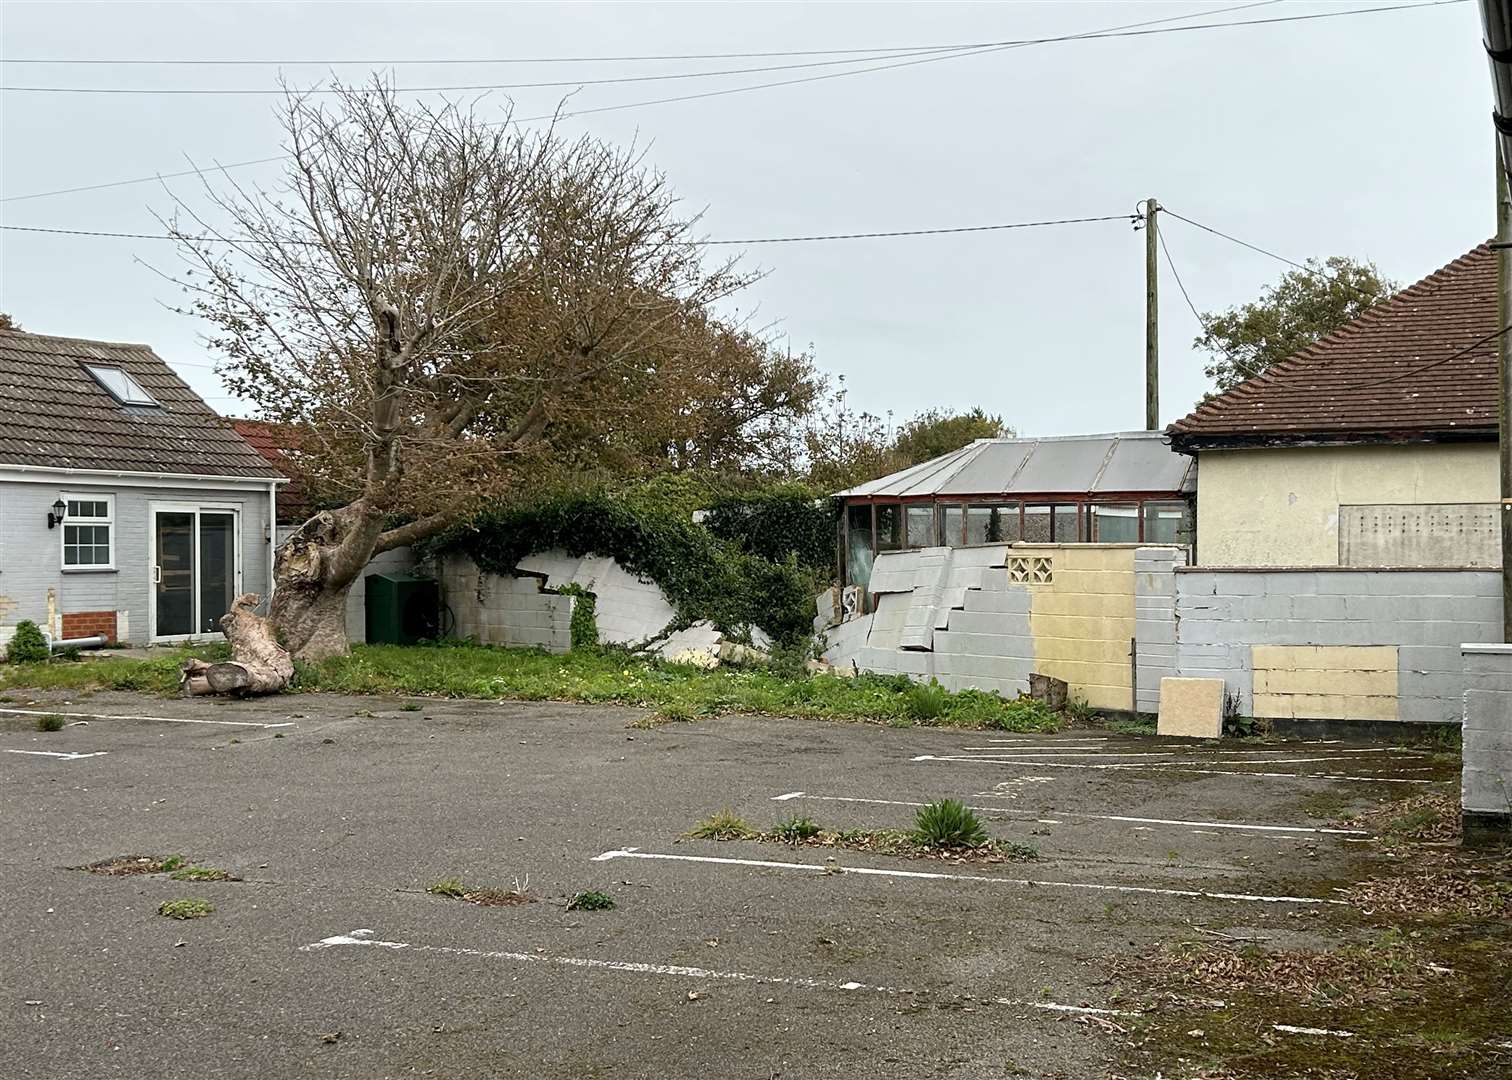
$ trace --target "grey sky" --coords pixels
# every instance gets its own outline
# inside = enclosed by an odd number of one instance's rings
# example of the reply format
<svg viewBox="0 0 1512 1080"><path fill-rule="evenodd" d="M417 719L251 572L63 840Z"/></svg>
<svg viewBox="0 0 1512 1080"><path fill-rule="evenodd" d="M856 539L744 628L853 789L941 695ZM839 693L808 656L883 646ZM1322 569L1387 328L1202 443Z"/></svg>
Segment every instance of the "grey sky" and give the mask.
<svg viewBox="0 0 1512 1080"><path fill-rule="evenodd" d="M954 226L1130 212L1148 194L1183 214L1295 259L1340 254L1369 257L1403 284L1423 276L1489 235L1493 218L1491 105L1474 4L1228 30L1043 45L722 97L606 112L567 121L566 130L643 143L691 207L704 207L710 237L749 237ZM1029 435L1142 427L1143 238L1121 222L986 234L751 247L747 261L771 271L740 303L789 334L795 349L813 343L821 367L847 376L854 404L901 419L926 406L986 407ZM178 3L3 3L2 57L382 58L642 54L909 46L1060 35L1228 6L1223 0L1198 3L808 4ZM277 153L273 98L9 93L3 94L3 223L150 233L170 200L156 183L20 201L17 196ZM165 309L175 291L137 258L173 270L171 244L10 233L0 234L0 307L35 332L150 343L223 411L239 410L218 383L194 322ZM1171 219L1164 230L1177 266L1200 310L1246 301L1285 267ZM6 86L273 87L275 67L118 67L5 63ZM566 64L406 65L395 70L398 85L502 83L796 63L792 60ZM1204 389L1194 319L1162 267L1162 419L1183 415ZM800 76L798 72L585 88L572 99L581 109ZM1217 17L1229 21L1377 5L1385 0L1332 4L1293 0ZM512 90L518 116L550 112L561 90ZM276 178L276 165L237 170L245 182ZM328 67L286 68L291 80L320 80Z"/></svg>

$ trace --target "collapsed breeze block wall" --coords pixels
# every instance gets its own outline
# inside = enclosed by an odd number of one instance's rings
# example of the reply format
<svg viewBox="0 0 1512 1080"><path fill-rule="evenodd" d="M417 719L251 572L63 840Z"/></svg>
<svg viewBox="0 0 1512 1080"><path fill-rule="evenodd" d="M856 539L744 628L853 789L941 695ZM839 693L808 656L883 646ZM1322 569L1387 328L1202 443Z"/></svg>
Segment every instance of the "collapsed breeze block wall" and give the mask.
<svg viewBox="0 0 1512 1080"><path fill-rule="evenodd" d="M1473 842L1489 833L1504 839L1512 832L1512 644L1467 644L1462 647L1466 686L1463 710L1462 807L1467 842Z"/></svg>
<svg viewBox="0 0 1512 1080"><path fill-rule="evenodd" d="M659 635L675 617L676 613L656 583L636 576L623 569L613 558L593 555L573 556L561 549L532 554L520 560L516 567L517 574L534 575L544 579L544 587L555 590L569 584L575 584L595 594L598 635L601 643L634 645Z"/></svg>
<svg viewBox="0 0 1512 1080"><path fill-rule="evenodd" d="M1502 633L1500 574L1486 570L1304 569L1215 569L1196 567L1176 570L1175 659L1181 676L1224 678L1239 714L1271 719L1362 720L1460 723L1466 686L1461 642L1496 638Z"/></svg>
<svg viewBox="0 0 1512 1080"><path fill-rule="evenodd" d="M1141 617L1148 623L1155 649L1140 658L1141 679L1150 678L1150 693L1141 695L1142 707L1155 708L1160 676L1175 673L1173 568L1185 559L1181 549L1114 545L1059 545L1022 543L884 553L876 559L869 589L875 603L870 623L848 631L860 619L830 630L830 662L853 659L861 670L938 679L946 688L994 690L1010 697L1027 691L1029 674L1039 673L1066 680L1073 696L1098 708L1127 710L1133 705L1130 645ZM849 635L837 643L838 632Z"/></svg>
<svg viewBox="0 0 1512 1080"><path fill-rule="evenodd" d="M570 626L574 597L542 592L542 578L505 576L481 571L471 559L464 557L446 557L442 562L441 580L446 602L455 620L454 635L487 644L515 647L538 647L554 653L566 653L571 647Z"/></svg>

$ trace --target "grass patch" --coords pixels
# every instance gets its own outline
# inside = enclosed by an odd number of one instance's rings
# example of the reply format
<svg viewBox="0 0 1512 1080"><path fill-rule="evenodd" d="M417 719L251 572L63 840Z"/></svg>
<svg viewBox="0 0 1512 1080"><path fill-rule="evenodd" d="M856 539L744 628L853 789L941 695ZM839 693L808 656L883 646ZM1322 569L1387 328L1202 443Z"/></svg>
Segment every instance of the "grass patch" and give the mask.
<svg viewBox="0 0 1512 1080"><path fill-rule="evenodd" d="M158 915L179 920L186 920L206 917L215 911L214 906L207 900L196 898L188 898L163 902L158 909Z"/></svg>
<svg viewBox="0 0 1512 1080"><path fill-rule="evenodd" d="M516 906L536 902L537 898L528 891L528 878L524 883L517 879L513 887L507 889L489 886L466 886L460 877L446 877L427 886L426 892L450 899L456 899L482 906Z"/></svg>
<svg viewBox="0 0 1512 1080"><path fill-rule="evenodd" d="M172 880L187 881L234 881L241 880L225 870L215 867L191 865L172 870L169 875Z"/></svg>
<svg viewBox="0 0 1512 1080"><path fill-rule="evenodd" d="M402 704L398 707L399 711L408 712L417 712L422 710L422 705L412 702L407 702Z"/></svg>
<svg viewBox="0 0 1512 1080"><path fill-rule="evenodd" d="M51 714L37 717L36 729L41 732L57 732L65 726L65 717L55 714Z"/></svg>
<svg viewBox="0 0 1512 1080"><path fill-rule="evenodd" d="M697 839L728 840L751 839L757 838L761 835L730 808L722 808L698 823L684 835L688 838Z"/></svg>
<svg viewBox="0 0 1512 1080"><path fill-rule="evenodd" d="M127 876L164 873L174 871L186 866L187 861L180 855L160 856L134 855L121 855L76 868L91 873L108 876Z"/></svg>
<svg viewBox="0 0 1512 1080"><path fill-rule="evenodd" d="M939 843L922 840L919 831L857 829L828 830L806 816L794 816L778 822L768 831L757 831L727 808L704 819L684 836L692 838L725 841L744 840L798 846L837 848L913 858L930 858L962 862L1018 862L1038 860L1038 851L1031 846L989 837L984 830L966 832L975 839L970 842Z"/></svg>
<svg viewBox="0 0 1512 1080"><path fill-rule="evenodd" d="M642 707L667 720L736 713L1029 732L1057 730L1061 719L1043 703L972 690L921 689L903 676L801 674L759 666L704 668L633 657L611 649L580 650L566 655L464 644L428 646L357 645L348 655L298 667L294 690L432 697L566 701ZM150 660L104 659L76 665L22 665L0 672L0 688L136 690L171 695L178 693L179 669L185 657L224 658L224 645L202 649L169 651Z"/></svg>
<svg viewBox="0 0 1512 1080"><path fill-rule="evenodd" d="M602 911L613 910L617 906L612 897L602 891L592 890L585 890L577 893L570 898L566 906L567 911Z"/></svg>
<svg viewBox="0 0 1512 1080"><path fill-rule="evenodd" d="M1131 719L1105 719L1100 726L1105 730L1118 734L1131 735L1157 735L1157 723L1155 719L1139 717Z"/></svg>

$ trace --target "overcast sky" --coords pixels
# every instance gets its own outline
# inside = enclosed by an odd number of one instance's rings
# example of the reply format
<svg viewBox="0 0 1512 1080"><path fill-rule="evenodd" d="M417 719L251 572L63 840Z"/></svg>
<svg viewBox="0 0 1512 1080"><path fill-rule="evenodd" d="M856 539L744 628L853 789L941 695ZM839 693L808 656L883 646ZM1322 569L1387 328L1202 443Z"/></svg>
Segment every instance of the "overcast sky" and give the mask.
<svg viewBox="0 0 1512 1080"><path fill-rule="evenodd" d="M1405 285L1489 236L1493 219L1491 102L1475 4L1461 4L1273 25L1034 45L725 96L623 109L568 119L564 128L623 143L638 139L715 238L745 238L976 225L1131 212L1143 197L1292 259L1339 254L1370 258ZM1194 24L1375 7L1393 0L1328 3L1288 0L1200 18L1240 2L655 4L64 2L0 4L5 86L274 88L278 67L44 65L9 62L26 57L318 60L282 69L293 82L318 82L336 60L468 59L889 48L1000 41L1078 33L1183 14ZM984 406L1027 435L1134 429L1143 425L1144 238L1123 221L981 234L751 246L746 259L770 273L740 301L849 382L854 403L901 420L923 408ZM273 155L280 149L272 97L3 92L3 224L130 232L160 231L151 213L172 205L158 181L31 199L31 194ZM177 256L166 242L0 233L0 307L35 332L151 344L218 408L235 414L194 322L164 308L175 292L147 263L172 271ZM745 60L435 65L403 63L393 74L401 87L591 79L836 60L818 56ZM1169 249L1198 309L1215 310L1250 299L1285 266L1167 218ZM1199 327L1162 266L1162 420L1182 416L1206 387L1191 341ZM593 108L873 66L872 62L759 74L583 87L570 107ZM550 112L563 89L495 91L484 107L512 93L519 116ZM275 180L277 165L236 170L244 182ZM192 198L192 181L168 181Z"/></svg>

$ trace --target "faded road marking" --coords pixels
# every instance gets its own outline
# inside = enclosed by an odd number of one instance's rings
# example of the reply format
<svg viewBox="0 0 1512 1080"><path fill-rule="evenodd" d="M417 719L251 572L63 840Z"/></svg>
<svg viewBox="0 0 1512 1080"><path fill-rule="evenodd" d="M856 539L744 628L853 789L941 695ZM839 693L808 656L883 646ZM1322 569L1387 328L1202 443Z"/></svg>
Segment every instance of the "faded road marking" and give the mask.
<svg viewBox="0 0 1512 1080"><path fill-rule="evenodd" d="M127 714L104 714L73 712L63 712L55 710L39 710L0 708L0 714L8 714L32 716L49 716L53 715L79 719L128 720L264 728L282 728L295 726L292 722L270 723L259 722L199 719Z"/></svg>
<svg viewBox="0 0 1512 1080"><path fill-rule="evenodd" d="M370 929L355 929L348 934L336 935L300 947L300 952L312 952L342 947L365 947L524 963L531 963L688 979L739 982L848 993L858 992L891 995L903 994L933 996L929 992L857 982L757 974L697 967L550 955L515 951L483 950L463 947L432 945L374 939ZM1138 1013L1049 1002L995 998L992 1003L1009 1007L1025 1007L1057 1013L1131 1017Z"/></svg>
<svg viewBox="0 0 1512 1080"><path fill-rule="evenodd" d="M90 752L65 752L33 750L7 749L6 753L43 756L64 760L77 760L99 756L103 756L108 753L104 751Z"/></svg>
<svg viewBox="0 0 1512 1080"><path fill-rule="evenodd" d="M605 861L623 858L699 863L806 872L825 875L834 874L962 882L981 884L1126 893L1235 901L1351 906L1345 901L1323 898L1216 892L1127 885L1028 879L953 873L872 868L831 863L823 864L796 863L752 859L645 852L634 848L607 851L595 857L591 861Z"/></svg>

